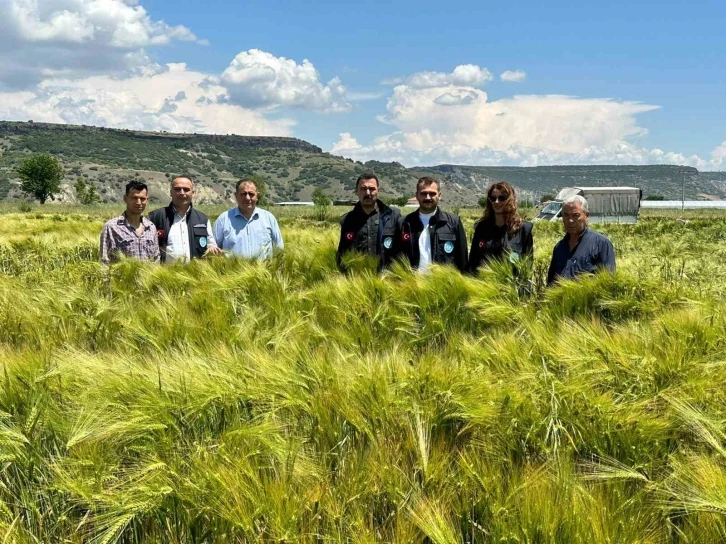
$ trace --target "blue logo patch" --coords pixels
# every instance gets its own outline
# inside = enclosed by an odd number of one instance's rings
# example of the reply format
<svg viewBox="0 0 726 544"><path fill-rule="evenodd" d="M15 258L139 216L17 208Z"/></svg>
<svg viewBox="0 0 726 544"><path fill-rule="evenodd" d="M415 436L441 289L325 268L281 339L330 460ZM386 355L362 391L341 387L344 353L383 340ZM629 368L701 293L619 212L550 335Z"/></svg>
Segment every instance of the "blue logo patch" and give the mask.
<svg viewBox="0 0 726 544"><path fill-rule="evenodd" d="M515 264L520 260L520 254L516 252L511 252L509 257L510 263Z"/></svg>
<svg viewBox="0 0 726 544"><path fill-rule="evenodd" d="M445 253L449 254L453 252L454 248L454 243L450 241L447 241L444 245L444 249Z"/></svg>
<svg viewBox="0 0 726 544"><path fill-rule="evenodd" d="M392 237L386 237L383 242L383 244L384 248L389 249L392 247Z"/></svg>
<svg viewBox="0 0 726 544"><path fill-rule="evenodd" d="M207 239L206 237L202 237L199 239L199 243L202 248L205 248L207 245Z"/></svg>

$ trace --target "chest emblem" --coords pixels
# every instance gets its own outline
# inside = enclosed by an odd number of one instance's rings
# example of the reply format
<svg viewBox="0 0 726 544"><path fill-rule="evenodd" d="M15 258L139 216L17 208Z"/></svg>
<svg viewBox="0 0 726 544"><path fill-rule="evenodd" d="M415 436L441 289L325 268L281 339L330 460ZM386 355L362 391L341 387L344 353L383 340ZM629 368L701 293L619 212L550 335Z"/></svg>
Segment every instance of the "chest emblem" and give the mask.
<svg viewBox="0 0 726 544"><path fill-rule="evenodd" d="M203 248L205 248L207 245L207 237L200 237L199 241L199 245Z"/></svg>
<svg viewBox="0 0 726 544"><path fill-rule="evenodd" d="M485 249L487 245L487 242L485 240L481 240L478 245L480 249Z"/></svg>
<svg viewBox="0 0 726 544"><path fill-rule="evenodd" d="M157 229L157 234L160 239L164 237L165 231L162 229Z"/></svg>
<svg viewBox="0 0 726 544"><path fill-rule="evenodd" d="M447 241L444 245L444 252L448 254L450 254L453 252L454 248L454 243L451 241Z"/></svg>
<svg viewBox="0 0 726 544"><path fill-rule="evenodd" d="M345 236L347 241L353 241L354 237L354 233L352 232L347 232Z"/></svg>
<svg viewBox="0 0 726 544"><path fill-rule="evenodd" d="M383 244L384 248L389 249L391 249L393 241L392 237L389 236L384 239Z"/></svg>
<svg viewBox="0 0 726 544"><path fill-rule="evenodd" d="M411 234L409 233L403 233L402 235L402 239L405 243L406 242L410 241L411 237Z"/></svg>

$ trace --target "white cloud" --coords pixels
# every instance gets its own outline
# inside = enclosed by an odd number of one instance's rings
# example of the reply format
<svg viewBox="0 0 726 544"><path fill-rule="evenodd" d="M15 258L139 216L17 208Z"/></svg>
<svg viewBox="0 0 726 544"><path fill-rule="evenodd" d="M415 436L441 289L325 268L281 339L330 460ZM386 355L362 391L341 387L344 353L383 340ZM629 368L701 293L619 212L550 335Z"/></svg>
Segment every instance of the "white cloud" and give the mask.
<svg viewBox="0 0 726 544"><path fill-rule="evenodd" d="M507 70L500 74L500 80L503 82L521 82L525 81L526 77L526 73L521 70L514 70L516 71Z"/></svg>
<svg viewBox="0 0 726 544"><path fill-rule="evenodd" d="M139 75L121 79L105 76L94 76L83 79L58 79L43 81L36 90L0 93L0 118L11 120L29 120L57 123L81 124L141 130L165 130L170 132L227 133L251 135L290 135L294 121L287 119L267 119L262 114L219 100L226 95L226 88L212 84L202 87L199 83L209 78L207 74L188 70L184 64L170 64L164 70L152 75Z"/></svg>
<svg viewBox="0 0 726 544"><path fill-rule="evenodd" d="M246 107L271 109L283 106L307 109L322 112L339 112L348 111L351 107L346 97L346 88L337 76L323 86L318 73L313 64L306 59L300 64L291 59L275 56L267 52L252 49L238 54L221 76L221 81L229 91L230 100Z"/></svg>
<svg viewBox="0 0 726 544"><path fill-rule="evenodd" d="M447 92L434 99L435 104L446 106L451 106L466 105L470 104L479 98L479 96L476 92L472 91L461 90L454 92Z"/></svg>
<svg viewBox="0 0 726 544"><path fill-rule="evenodd" d="M715 148L714 149L711 154L713 162L716 168L726 168L726 141L723 141L720 145Z"/></svg>
<svg viewBox="0 0 726 544"><path fill-rule="evenodd" d="M46 78L60 75L81 77L96 73L126 74L134 70L148 70L148 60L143 51L144 47L165 45L175 40L202 42L185 26L172 26L160 20L153 20L142 6L131 0L0 0L0 88L13 89L27 88Z"/></svg>
<svg viewBox="0 0 726 544"><path fill-rule="evenodd" d="M432 71L426 71L415 73L405 78L391 78L383 80L380 84L387 85L397 85L404 84L415 89L422 89L440 87L452 85L457 86L461 86L480 87L492 79L492 73L487 69L472 64L458 65L451 73L438 72Z"/></svg>
<svg viewBox="0 0 726 544"><path fill-rule="evenodd" d="M515 165L532 166L548 164L643 164L668 163L692 165L702 169L712 169L726 162L726 142L714 150L712 160L638 146L637 141L648 132L636 122L639 115L659 108L653 105L619 100L551 95L525 95L489 102L487 92L471 87L450 85L438 87L417 88L410 85L400 85L394 88L386 106L387 114L378 118L394 128L393 132L376 138L369 144L362 144L351 134L344 132L332 147L331 152L357 160L397 161L410 166L449 163L476 165Z"/></svg>

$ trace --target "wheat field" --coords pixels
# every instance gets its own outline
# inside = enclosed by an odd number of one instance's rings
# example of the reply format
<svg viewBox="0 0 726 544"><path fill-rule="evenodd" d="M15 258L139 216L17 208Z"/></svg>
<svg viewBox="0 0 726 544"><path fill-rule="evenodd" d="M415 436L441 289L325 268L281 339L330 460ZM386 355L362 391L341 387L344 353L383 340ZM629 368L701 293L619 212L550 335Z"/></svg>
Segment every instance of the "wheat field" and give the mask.
<svg viewBox="0 0 726 544"><path fill-rule="evenodd" d="M96 263L98 234L104 221L121 211L114 208L46 208L22 214L7 206L0 211L0 542L13 543L370 543L409 542L604 543L717 542L726 540L726 266L726 213L647 215L636 225L599 226L613 241L618 258L618 274L603 274L545 289L543 285L552 247L561 234L560 224L536 224L532 297L520 300L508 267L490 268L474 279L440 267L422 278L401 265L378 277L370 260L353 257L348 278L336 271L337 217L319 222L311 210L277 210L287 250L265 264L216 258L167 268L127 261L107 270ZM477 211L462 211L469 234Z"/></svg>

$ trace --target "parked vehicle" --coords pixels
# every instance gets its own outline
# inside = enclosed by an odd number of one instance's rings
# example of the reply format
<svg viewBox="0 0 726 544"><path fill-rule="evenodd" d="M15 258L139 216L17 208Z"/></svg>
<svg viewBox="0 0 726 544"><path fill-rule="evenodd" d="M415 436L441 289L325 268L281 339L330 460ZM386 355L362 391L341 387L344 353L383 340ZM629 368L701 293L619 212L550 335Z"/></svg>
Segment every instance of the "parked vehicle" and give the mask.
<svg viewBox="0 0 726 544"><path fill-rule="evenodd" d="M638 218L642 193L641 189L634 187L573 187L563 189L559 192L555 200L548 202L534 220L555 221L560 220L563 201L572 196L579 195L587 199L590 216L590 223L636 223Z"/></svg>

